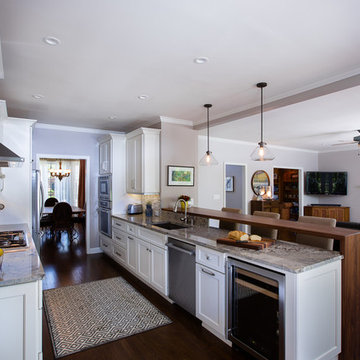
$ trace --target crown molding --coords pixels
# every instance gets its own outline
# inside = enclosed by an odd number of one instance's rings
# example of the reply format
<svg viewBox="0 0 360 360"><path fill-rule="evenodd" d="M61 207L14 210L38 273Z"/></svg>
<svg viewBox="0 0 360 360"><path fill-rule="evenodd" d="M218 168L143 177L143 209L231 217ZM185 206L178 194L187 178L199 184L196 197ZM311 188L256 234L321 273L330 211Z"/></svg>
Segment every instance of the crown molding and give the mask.
<svg viewBox="0 0 360 360"><path fill-rule="evenodd" d="M36 123L34 128L40 129L51 130L64 131L79 132L86 133L103 134L107 134L111 133L116 134L126 134L123 132L121 132L109 130L80 127L75 127L60 125L50 124L40 123Z"/></svg>

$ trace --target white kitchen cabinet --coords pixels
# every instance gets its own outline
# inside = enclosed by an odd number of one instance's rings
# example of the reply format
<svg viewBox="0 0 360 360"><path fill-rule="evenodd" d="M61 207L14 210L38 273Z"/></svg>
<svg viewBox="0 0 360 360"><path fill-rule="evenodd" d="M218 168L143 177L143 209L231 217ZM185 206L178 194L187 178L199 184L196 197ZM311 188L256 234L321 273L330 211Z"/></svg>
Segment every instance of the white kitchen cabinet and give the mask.
<svg viewBox="0 0 360 360"><path fill-rule="evenodd" d="M42 282L40 280L32 282L9 286L0 287L0 317L1 321L0 332L1 343L0 356L1 359L21 360L42 359Z"/></svg>
<svg viewBox="0 0 360 360"><path fill-rule="evenodd" d="M112 138L107 140L99 143L99 174L111 174L112 172Z"/></svg>
<svg viewBox="0 0 360 360"><path fill-rule="evenodd" d="M112 222L113 224L113 238L111 243L109 243L109 238L105 237L101 240L101 246L105 252L120 264L125 266L135 275L144 280L147 284L160 293L166 296L168 295L168 253L166 245L168 235L147 229L141 226L137 226L130 222L118 219L114 217ZM123 260L125 256L126 261Z"/></svg>
<svg viewBox="0 0 360 360"><path fill-rule="evenodd" d="M128 193L143 194L158 194L160 191L160 130L156 129L140 128L126 135L127 140L126 151L126 188Z"/></svg>
<svg viewBox="0 0 360 360"><path fill-rule="evenodd" d="M100 248L108 255L112 257L113 248L112 241L111 239L104 235L100 234L99 239L100 237Z"/></svg>
<svg viewBox="0 0 360 360"><path fill-rule="evenodd" d="M114 259L116 261L121 264L125 265L126 264L127 252L123 247L118 244L113 243L112 252L112 256Z"/></svg>
<svg viewBox="0 0 360 360"><path fill-rule="evenodd" d="M223 336L225 336L225 276L224 274L200 264L196 264L196 317L203 321L207 325Z"/></svg>
<svg viewBox="0 0 360 360"><path fill-rule="evenodd" d="M137 240L137 274L141 277L148 282L150 282L151 260L150 248L150 244L148 242L138 239Z"/></svg>
<svg viewBox="0 0 360 360"><path fill-rule="evenodd" d="M151 266L150 283L156 288L164 294L168 296L168 289L167 285L168 281L167 279L168 271L167 272L168 264L168 251L157 246L151 244L150 246L151 262Z"/></svg>
<svg viewBox="0 0 360 360"><path fill-rule="evenodd" d="M137 270L137 243L135 237L128 235L127 238L127 265L130 270L134 272L138 271Z"/></svg>
<svg viewBox="0 0 360 360"><path fill-rule="evenodd" d="M129 201L126 191L126 165L125 167L126 160L126 138L124 134L119 134L109 133L98 138L99 150L99 175L111 175L111 187L110 191L112 198L111 207L112 205L112 214L117 213L121 214L126 212L127 205Z"/></svg>

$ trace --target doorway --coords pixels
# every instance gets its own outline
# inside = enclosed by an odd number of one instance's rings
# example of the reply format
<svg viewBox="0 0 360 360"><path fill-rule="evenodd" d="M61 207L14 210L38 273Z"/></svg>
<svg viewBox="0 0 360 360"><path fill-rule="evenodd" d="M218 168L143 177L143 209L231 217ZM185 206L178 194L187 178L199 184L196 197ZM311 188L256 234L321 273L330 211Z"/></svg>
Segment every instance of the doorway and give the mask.
<svg viewBox="0 0 360 360"><path fill-rule="evenodd" d="M275 200L279 200L280 204L282 204L282 212L285 212L281 218L289 220L297 221L299 216L299 210L300 190L299 186L300 182L300 169L282 168L273 168L273 182L274 186L273 191L273 197Z"/></svg>
<svg viewBox="0 0 360 360"><path fill-rule="evenodd" d="M72 214L75 219L74 226L79 229L80 240L84 248L84 253L88 253L90 248L90 221L87 215L90 214L89 189L90 191L90 160L89 156L50 154L36 154L36 169L41 170L41 178L44 189L44 203L47 198L55 197L60 202L68 202L72 208ZM72 172L68 178L64 177L60 180L58 176L50 176L49 173L52 168L58 169L60 158L62 162L62 169L67 169ZM75 251L75 246L73 250Z"/></svg>
<svg viewBox="0 0 360 360"><path fill-rule="evenodd" d="M246 177L246 165L242 164L224 163L224 207L232 208L241 209L243 215L247 213L247 200Z"/></svg>

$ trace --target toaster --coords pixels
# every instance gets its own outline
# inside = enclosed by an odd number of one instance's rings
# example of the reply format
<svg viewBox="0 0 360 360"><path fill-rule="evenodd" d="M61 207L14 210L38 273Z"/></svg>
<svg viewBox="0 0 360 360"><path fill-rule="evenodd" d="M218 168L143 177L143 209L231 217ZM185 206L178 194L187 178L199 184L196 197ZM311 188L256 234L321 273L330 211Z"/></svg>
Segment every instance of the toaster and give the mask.
<svg viewBox="0 0 360 360"><path fill-rule="evenodd" d="M127 214L133 215L134 214L139 214L143 213L143 209L141 204L129 204L127 210Z"/></svg>

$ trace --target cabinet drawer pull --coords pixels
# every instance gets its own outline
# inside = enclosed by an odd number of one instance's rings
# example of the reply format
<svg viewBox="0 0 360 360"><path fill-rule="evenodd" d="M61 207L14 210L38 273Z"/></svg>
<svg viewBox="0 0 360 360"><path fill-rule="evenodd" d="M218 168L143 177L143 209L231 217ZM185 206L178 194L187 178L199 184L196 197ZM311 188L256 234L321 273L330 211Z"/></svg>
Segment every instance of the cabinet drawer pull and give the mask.
<svg viewBox="0 0 360 360"><path fill-rule="evenodd" d="M122 238L117 236L114 236L117 238L115 239L122 240Z"/></svg>
<svg viewBox="0 0 360 360"><path fill-rule="evenodd" d="M210 256L206 255L206 260L210 260Z"/></svg>
<svg viewBox="0 0 360 360"><path fill-rule="evenodd" d="M119 256L120 258L122 256L119 252L115 251L115 254Z"/></svg>
<svg viewBox="0 0 360 360"><path fill-rule="evenodd" d="M122 227L122 224L120 223L115 222L115 226L116 224L117 226Z"/></svg>
<svg viewBox="0 0 360 360"><path fill-rule="evenodd" d="M132 237L128 236L128 239L133 240L134 240Z"/></svg>
<svg viewBox="0 0 360 360"><path fill-rule="evenodd" d="M203 268L202 267L202 272L203 272L211 276L215 276L215 273L209 271Z"/></svg>
<svg viewBox="0 0 360 360"><path fill-rule="evenodd" d="M104 247L108 247L108 245L104 243L103 244Z"/></svg>

